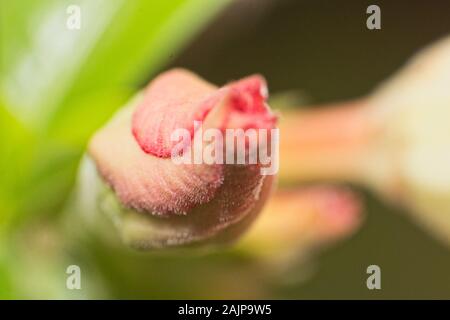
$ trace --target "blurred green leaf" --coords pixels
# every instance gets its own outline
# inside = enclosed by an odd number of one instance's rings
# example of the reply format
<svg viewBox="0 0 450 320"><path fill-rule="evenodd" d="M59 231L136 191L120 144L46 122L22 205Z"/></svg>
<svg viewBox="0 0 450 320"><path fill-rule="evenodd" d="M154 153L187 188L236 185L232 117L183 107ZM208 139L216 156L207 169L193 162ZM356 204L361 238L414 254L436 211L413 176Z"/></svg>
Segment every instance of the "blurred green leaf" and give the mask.
<svg viewBox="0 0 450 320"><path fill-rule="evenodd" d="M58 212L74 181L78 161L91 134L109 118L114 111L122 105L141 83L172 57L228 0L166 0L22 0L16 1L0 0L0 210L0 226L20 221L28 217ZM80 7L80 29L67 28L67 20L74 13L68 9L72 4Z"/></svg>
<svg viewBox="0 0 450 320"><path fill-rule="evenodd" d="M0 231L7 225L12 217L17 213L19 205L22 199L22 187L26 184L35 148L34 138L30 131L17 121L15 117L8 112L0 100Z"/></svg>
<svg viewBox="0 0 450 320"><path fill-rule="evenodd" d="M2 9L5 20L3 24L3 39L2 84L1 91L8 105L14 106L13 112L21 119L35 127L42 127L48 124L57 111L78 96L110 88L133 85L170 58L180 46L206 22L208 18L227 2L227 0L206 1L202 0L172 0L168 1L146 0L90 0L44 1L24 0L14 2L2 0ZM70 15L66 10L71 5L78 5L80 9L80 29L69 29L66 24Z"/></svg>

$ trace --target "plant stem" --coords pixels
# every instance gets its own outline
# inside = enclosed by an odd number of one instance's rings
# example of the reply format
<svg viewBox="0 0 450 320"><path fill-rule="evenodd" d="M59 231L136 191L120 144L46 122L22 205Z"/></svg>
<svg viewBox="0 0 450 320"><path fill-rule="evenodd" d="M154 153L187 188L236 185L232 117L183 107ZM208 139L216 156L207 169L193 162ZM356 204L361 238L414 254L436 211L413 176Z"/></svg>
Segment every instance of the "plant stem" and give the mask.
<svg viewBox="0 0 450 320"><path fill-rule="evenodd" d="M290 111L282 114L280 125L280 154L281 164L279 173L281 182L289 183L302 181L319 180L336 180L354 182L362 182L364 167L371 139L377 128L371 121L369 105L365 99L346 102L333 104L325 107L302 110Z"/></svg>

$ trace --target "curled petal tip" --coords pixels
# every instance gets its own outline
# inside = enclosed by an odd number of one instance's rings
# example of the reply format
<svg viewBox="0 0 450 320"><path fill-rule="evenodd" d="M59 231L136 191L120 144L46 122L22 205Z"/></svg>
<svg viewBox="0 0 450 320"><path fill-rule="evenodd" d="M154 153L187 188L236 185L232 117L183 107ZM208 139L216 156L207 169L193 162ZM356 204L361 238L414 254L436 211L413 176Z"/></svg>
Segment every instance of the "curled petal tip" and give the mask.
<svg viewBox="0 0 450 320"><path fill-rule="evenodd" d="M172 148L177 144L171 140L171 135L174 130L182 128L189 130L192 139L196 129L194 125L194 121L206 121L210 112L222 103L229 104L227 112L212 125L218 128L230 128L237 123L239 127L245 129L249 128L274 127L276 123L276 119L272 114L266 103L267 95L267 86L263 77L258 75L251 76L229 84L219 89L190 72L183 69L175 69L164 73L151 82L146 89L142 100L133 114L132 125L132 132L137 142L144 152L163 158L170 157Z"/></svg>

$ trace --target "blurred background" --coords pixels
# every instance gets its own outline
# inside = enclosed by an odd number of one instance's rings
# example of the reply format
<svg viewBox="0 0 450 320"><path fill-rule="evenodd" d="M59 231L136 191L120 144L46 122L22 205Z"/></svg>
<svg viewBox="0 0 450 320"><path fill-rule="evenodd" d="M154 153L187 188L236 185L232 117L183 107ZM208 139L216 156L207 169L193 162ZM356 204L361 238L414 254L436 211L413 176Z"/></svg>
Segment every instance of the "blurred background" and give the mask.
<svg viewBox="0 0 450 320"><path fill-rule="evenodd" d="M450 3L446 1L404 1L210 0L131 1L111 0L76 1L26 0L0 2L0 298L194 298L381 299L450 299L450 256L448 248L418 226L400 209L382 201L369 191L355 186L365 202L365 222L352 237L318 252L280 272L269 272L244 253L228 250L205 254L149 254L132 252L116 244L111 245L92 234L82 234L76 221L65 217L75 181L78 164L90 136L134 93L161 71L173 67L184 67L219 85L253 73L262 73L268 81L270 91L275 97L287 92L297 93L299 103L306 105L357 98L369 94L376 85L394 73L418 49L450 33ZM82 272L82 290L66 290L66 267L71 264L80 265ZM366 268L374 263L382 268L382 290L368 290ZM381 30L368 30L366 9L372 3L381 7ZM77 5L82 9L80 30L69 30L66 25L69 5Z"/></svg>

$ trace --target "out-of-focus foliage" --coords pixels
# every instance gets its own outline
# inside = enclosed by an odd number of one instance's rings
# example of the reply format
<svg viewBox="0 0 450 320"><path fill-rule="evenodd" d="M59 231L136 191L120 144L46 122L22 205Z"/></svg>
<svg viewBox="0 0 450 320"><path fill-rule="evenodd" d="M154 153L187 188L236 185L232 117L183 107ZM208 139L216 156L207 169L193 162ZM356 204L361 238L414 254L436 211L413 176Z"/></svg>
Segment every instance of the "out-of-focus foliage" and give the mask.
<svg viewBox="0 0 450 320"><path fill-rule="evenodd" d="M197 0L172 0L168 1L144 0L81 0L71 1L49 0L24 0L16 1L0 0L0 225L1 231L26 219L46 215L57 214L73 183L78 161L88 138L130 95L146 77L171 58L184 43L221 8L226 4L228 0L207 1ZM72 5L80 6L80 30L67 28L67 19L74 13L68 9Z"/></svg>
<svg viewBox="0 0 450 320"><path fill-rule="evenodd" d="M36 226L29 232L20 232L17 226L58 215L74 181L78 162L88 138L138 87L141 82L165 63L228 1L176 0L165 1L147 0L76 0L72 1L50 0L0 0L0 298L71 297L65 287L65 266L70 262L65 254L48 244L61 243L62 239L45 240L43 244L26 234L36 234ZM67 11L70 5L79 5L82 28L71 30L65 24L73 11ZM44 231L39 238L47 238L51 232Z"/></svg>

